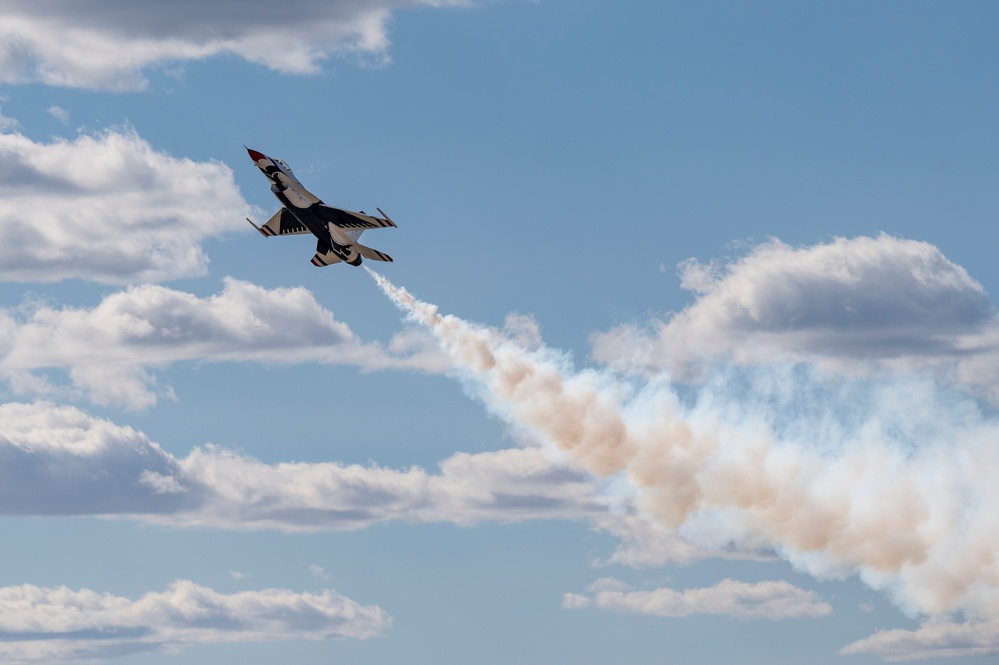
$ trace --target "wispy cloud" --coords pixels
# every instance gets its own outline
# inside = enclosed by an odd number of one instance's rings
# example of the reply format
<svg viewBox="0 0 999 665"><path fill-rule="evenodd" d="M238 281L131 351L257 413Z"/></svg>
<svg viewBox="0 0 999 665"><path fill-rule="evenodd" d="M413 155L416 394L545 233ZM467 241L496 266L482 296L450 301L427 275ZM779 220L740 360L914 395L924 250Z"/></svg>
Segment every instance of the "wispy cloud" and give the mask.
<svg viewBox="0 0 999 665"><path fill-rule="evenodd" d="M462 0L360 0L296 1L277 4L263 0L232 0L207 3L188 0L127 7L110 0L54 0L42 6L27 0L8 0L0 12L0 83L40 82L48 85L113 90L141 90L148 85L144 73L151 66L203 59L222 54L233 55L276 71L298 74L316 73L325 59L336 53L354 53L386 61L389 41L386 26L395 10L408 7L433 7L468 4Z"/></svg>
<svg viewBox="0 0 999 665"><path fill-rule="evenodd" d="M47 109L47 113L58 120L60 122L64 124L68 123L70 115L68 111L54 104Z"/></svg>
<svg viewBox="0 0 999 665"><path fill-rule="evenodd" d="M16 119L5 116L2 112L2 106L0 106L0 132L5 132L17 129L20 124ZM4 102L6 98L0 97L0 102Z"/></svg>
<svg viewBox="0 0 999 665"><path fill-rule="evenodd" d="M566 594L563 598L563 608L578 609L591 606L608 611L666 617L682 617L697 614L720 615L743 619L785 620L799 618L815 618L830 615L833 609L813 592L799 588L785 581L771 581L748 583L727 579L711 587L680 590L661 588L650 590L632 590L622 583L606 579L590 588L594 595Z"/></svg>
<svg viewBox="0 0 999 665"><path fill-rule="evenodd" d="M39 144L17 133L0 133L0 269L0 280L50 282L73 278L116 284L158 281L205 274L208 262L200 244L207 238L235 229L250 210L237 189L230 168L218 162L195 162L156 151L132 130L122 130Z"/></svg>
<svg viewBox="0 0 999 665"><path fill-rule="evenodd" d="M288 364L305 362L354 365L366 370L406 368L441 372L448 364L432 343L404 332L386 347L362 341L303 287L270 289L228 278L221 293L204 298L156 285L138 286L110 294L94 308L51 308L42 304L0 311L0 327L5 337L0 343L0 375L7 377L19 391L55 391L55 387L33 373L46 367L67 370L74 386L85 391L92 401L102 404L118 404L133 408L145 408L157 402L154 369L188 359L208 362L247 361Z"/></svg>
<svg viewBox="0 0 999 665"><path fill-rule="evenodd" d="M364 606L329 589L316 593L298 593L280 588L224 594L183 579L170 585L165 592L150 592L136 600L86 589L48 588L26 585L0 588L0 655L5 663L77 662L148 651L175 650L187 645L208 643L340 638L364 639L381 634L391 626L391 618L377 606Z"/></svg>
<svg viewBox="0 0 999 665"><path fill-rule="evenodd" d="M324 581L328 581L332 579L332 576L321 566L317 564L310 564L309 569L310 574L319 579Z"/></svg>

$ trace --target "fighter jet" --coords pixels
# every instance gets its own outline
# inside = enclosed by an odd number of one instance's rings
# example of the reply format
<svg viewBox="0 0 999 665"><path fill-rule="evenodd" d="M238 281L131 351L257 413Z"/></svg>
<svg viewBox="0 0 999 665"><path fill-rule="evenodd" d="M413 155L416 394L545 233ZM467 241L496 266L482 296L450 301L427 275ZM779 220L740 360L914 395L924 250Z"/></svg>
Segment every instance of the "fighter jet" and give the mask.
<svg viewBox="0 0 999 665"><path fill-rule="evenodd" d="M374 217L361 212L354 212L328 206L304 187L286 163L279 159L271 158L257 151L247 148L250 157L271 183L270 188L283 206L269 221L259 226L247 217L247 221L266 237L280 235L313 234L318 240L316 253L310 262L320 267L342 262L355 266L362 264L362 257L377 261L393 261L389 255L361 244L357 240L366 229L397 226L382 210L376 208L383 218Z"/></svg>

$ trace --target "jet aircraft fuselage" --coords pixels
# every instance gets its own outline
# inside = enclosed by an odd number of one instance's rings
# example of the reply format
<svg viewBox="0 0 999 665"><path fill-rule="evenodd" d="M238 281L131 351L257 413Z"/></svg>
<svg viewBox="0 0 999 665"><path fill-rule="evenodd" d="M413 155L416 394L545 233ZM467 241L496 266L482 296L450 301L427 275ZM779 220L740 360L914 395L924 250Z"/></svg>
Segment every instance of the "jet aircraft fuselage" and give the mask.
<svg viewBox="0 0 999 665"><path fill-rule="evenodd" d="M264 237L310 233L317 238L317 251L311 262L318 266L330 265L341 261L355 266L362 264L362 257L379 261L393 261L387 254L361 244L357 241L364 230L373 228L396 227L395 223L380 211L384 218L373 217L362 212L354 212L328 206L303 186L286 163L279 159L271 158L257 151L247 148L248 153L255 164L271 183L270 188L283 207L266 223L260 226L247 219Z"/></svg>

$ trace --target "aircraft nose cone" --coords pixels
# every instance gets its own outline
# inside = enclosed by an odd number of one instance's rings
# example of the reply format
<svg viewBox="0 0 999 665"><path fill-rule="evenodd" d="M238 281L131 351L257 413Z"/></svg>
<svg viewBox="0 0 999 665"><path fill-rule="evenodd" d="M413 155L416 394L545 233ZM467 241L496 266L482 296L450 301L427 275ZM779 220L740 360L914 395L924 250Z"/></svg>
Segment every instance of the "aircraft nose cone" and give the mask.
<svg viewBox="0 0 999 665"><path fill-rule="evenodd" d="M266 156L261 153L247 147L247 151L249 155L254 162L257 162L263 159L267 159Z"/></svg>

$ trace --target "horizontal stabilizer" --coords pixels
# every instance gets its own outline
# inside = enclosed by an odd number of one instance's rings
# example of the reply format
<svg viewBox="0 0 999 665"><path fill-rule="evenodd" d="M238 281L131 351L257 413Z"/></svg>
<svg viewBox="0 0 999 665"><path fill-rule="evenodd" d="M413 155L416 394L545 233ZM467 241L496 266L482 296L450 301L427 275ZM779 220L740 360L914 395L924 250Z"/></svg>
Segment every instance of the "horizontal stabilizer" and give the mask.
<svg viewBox="0 0 999 665"><path fill-rule="evenodd" d="M327 252L317 252L311 260L312 264L318 267L323 267L341 262L341 259L331 250Z"/></svg>
<svg viewBox="0 0 999 665"><path fill-rule="evenodd" d="M388 262L393 262L393 259L389 255L356 242L354 245L357 249L360 255L370 260Z"/></svg>

